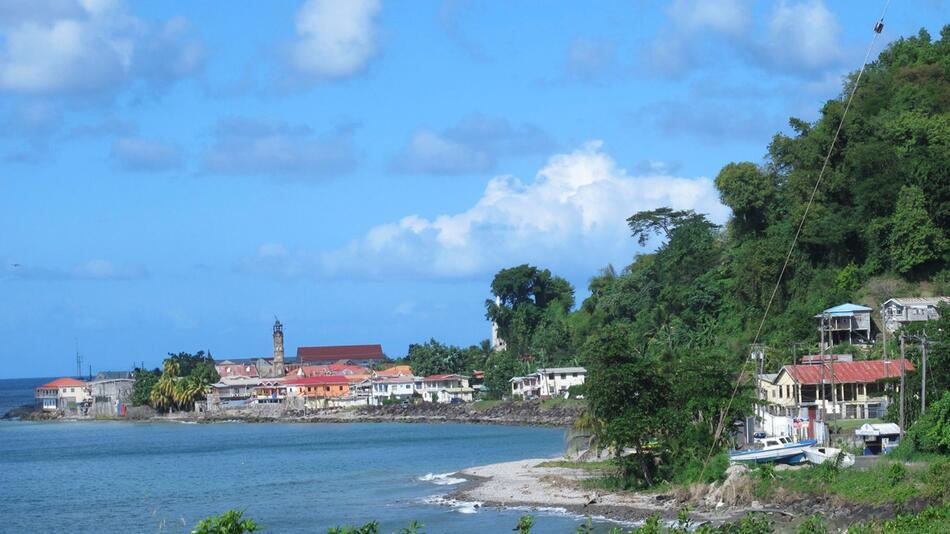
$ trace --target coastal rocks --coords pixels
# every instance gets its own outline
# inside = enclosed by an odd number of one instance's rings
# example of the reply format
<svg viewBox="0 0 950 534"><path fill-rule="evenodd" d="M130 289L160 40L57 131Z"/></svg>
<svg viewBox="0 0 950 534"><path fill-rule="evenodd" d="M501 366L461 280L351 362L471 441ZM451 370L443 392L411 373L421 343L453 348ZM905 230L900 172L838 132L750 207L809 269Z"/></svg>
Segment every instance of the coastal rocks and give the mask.
<svg viewBox="0 0 950 534"><path fill-rule="evenodd" d="M753 482L749 476L750 470L744 465L732 465L726 471L726 478L722 483L702 484L694 484L691 490L693 502L700 502L710 509L725 506L733 507L742 504L750 503L753 499Z"/></svg>

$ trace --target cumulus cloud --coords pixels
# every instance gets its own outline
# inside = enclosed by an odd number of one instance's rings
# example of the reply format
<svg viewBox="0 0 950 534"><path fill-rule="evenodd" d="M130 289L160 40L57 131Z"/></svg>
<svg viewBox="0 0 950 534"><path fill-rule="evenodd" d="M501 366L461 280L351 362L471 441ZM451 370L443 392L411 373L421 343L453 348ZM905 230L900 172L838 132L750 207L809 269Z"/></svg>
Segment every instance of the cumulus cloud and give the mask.
<svg viewBox="0 0 950 534"><path fill-rule="evenodd" d="M284 122L235 117L219 120L215 131L213 143L203 152L203 167L207 172L227 174L255 174L276 175L301 179L318 178L350 172L356 166L356 156L352 141L353 128L348 126L337 128L321 136L316 136L309 127L288 124Z"/></svg>
<svg viewBox="0 0 950 534"><path fill-rule="evenodd" d="M193 74L201 67L202 46L187 33L182 19L175 19L157 27L130 14L121 0L39 0L7 2L0 11L0 90L18 94L37 95L110 95L124 85L139 79L151 80L162 78L165 83Z"/></svg>
<svg viewBox="0 0 950 534"><path fill-rule="evenodd" d="M683 75L723 56L722 47L735 53L729 56L766 71L801 76L813 76L842 66L844 47L841 42L841 31L836 19L823 0L782 0L774 5L764 26L754 24L751 16L753 8L751 0L676 0L667 11L669 24L659 31L655 40L645 48L643 58L647 66L656 74L674 77Z"/></svg>
<svg viewBox="0 0 950 534"><path fill-rule="evenodd" d="M269 245L241 265L247 270L285 275L378 278L419 277L455 278L484 275L504 266L525 262L545 265L565 271L586 271L608 262L629 260L635 249L625 219L637 211L663 206L695 210L709 214L714 221L725 221L727 209L720 204L712 180L708 178L689 179L671 176L631 176L603 151L600 142L595 140L571 152L552 157L529 184L510 176L497 176L489 182L482 196L468 210L427 218L410 214L397 221L377 226L342 248L329 251L291 251L280 245Z"/></svg>
<svg viewBox="0 0 950 534"><path fill-rule="evenodd" d="M514 125L505 119L478 115L463 118L459 123L438 133L428 129L417 130L412 136L408 144L393 160L392 167L396 172L439 174L444 175L474 173L492 171L501 157L515 155L534 154L549 151L555 144L539 127L529 124Z"/></svg>
<svg viewBox="0 0 950 534"><path fill-rule="evenodd" d="M138 137L124 137L116 140L113 144L111 150L111 155L123 169L132 171L153 172L166 171L180 167L182 163L182 157L179 149L176 145L157 140Z"/></svg>
<svg viewBox="0 0 950 534"><path fill-rule="evenodd" d="M360 72L377 53L375 18L380 9L380 2L376 0L350 0L343 2L332 0L307 0L296 15L296 28L297 38L291 49L291 65L305 77L318 80L346 78Z"/></svg>

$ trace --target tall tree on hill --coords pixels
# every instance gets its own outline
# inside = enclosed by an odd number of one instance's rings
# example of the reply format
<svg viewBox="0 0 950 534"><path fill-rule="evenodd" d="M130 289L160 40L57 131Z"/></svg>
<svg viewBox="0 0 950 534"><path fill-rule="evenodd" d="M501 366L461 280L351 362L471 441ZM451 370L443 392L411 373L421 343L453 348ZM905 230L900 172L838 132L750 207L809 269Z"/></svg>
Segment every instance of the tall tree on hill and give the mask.
<svg viewBox="0 0 950 534"><path fill-rule="evenodd" d="M895 211L892 219L888 245L889 245L891 262L895 270L902 274L910 274L941 260L946 261L945 255L948 249L948 243L943 231L936 227L926 210L923 191L915 186L903 186L900 191Z"/></svg>
<svg viewBox="0 0 950 534"><path fill-rule="evenodd" d="M501 338L505 340L509 351L519 355L530 351L535 331L545 318L545 312L550 306L566 313L574 306L574 288L564 279L554 275L548 270L524 264L519 266L501 270L495 276L491 285L492 292L499 300L486 300L486 317L497 324Z"/></svg>

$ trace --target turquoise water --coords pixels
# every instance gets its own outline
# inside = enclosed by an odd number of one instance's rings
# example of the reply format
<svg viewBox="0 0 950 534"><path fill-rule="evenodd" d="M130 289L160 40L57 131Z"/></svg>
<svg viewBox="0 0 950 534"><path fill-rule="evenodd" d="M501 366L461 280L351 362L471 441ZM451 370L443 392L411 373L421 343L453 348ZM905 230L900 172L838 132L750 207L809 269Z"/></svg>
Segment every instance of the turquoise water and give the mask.
<svg viewBox="0 0 950 534"><path fill-rule="evenodd" d="M322 532L332 525L380 520L384 532L396 531L415 519L425 524L427 533L510 532L522 512L432 504L456 487L450 477L432 477L472 466L531 457L555 457L563 451L564 431L555 429L455 424L210 424L103 422L42 423L0 422L0 531L93 533L130 532L187 532L200 518L237 507L275 533ZM582 520L556 513L535 513L537 532L572 532Z"/></svg>

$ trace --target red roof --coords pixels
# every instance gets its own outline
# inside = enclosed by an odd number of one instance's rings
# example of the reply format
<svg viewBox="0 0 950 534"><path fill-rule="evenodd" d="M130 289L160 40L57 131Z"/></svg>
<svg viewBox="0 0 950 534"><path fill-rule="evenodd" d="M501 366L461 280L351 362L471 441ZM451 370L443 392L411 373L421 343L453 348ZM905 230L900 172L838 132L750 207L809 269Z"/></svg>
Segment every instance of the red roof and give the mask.
<svg viewBox="0 0 950 534"><path fill-rule="evenodd" d="M825 383L830 383L833 375L835 383L870 383L886 378L894 378L900 376L901 363L903 363L905 371L914 371L913 365L907 360L896 359L887 361L879 360L848 362L838 362L823 364L786 365L782 368L799 384L816 385L820 383L823 375Z"/></svg>
<svg viewBox="0 0 950 534"><path fill-rule="evenodd" d="M428 376L423 379L425 381L434 381L441 380L458 379L462 379L461 375L455 374L437 374Z"/></svg>
<svg viewBox="0 0 950 534"><path fill-rule="evenodd" d="M233 376L239 376L258 377L258 371L256 365L250 364L219 364L215 366L220 377Z"/></svg>
<svg viewBox="0 0 950 534"><path fill-rule="evenodd" d="M56 389L64 387L81 387L87 385L87 383L83 381L71 378L59 378L48 383L38 387L37 389Z"/></svg>
<svg viewBox="0 0 950 534"><path fill-rule="evenodd" d="M386 357L382 350L381 345L377 344L367 345L331 346L309 347L298 347L297 352L297 357L301 362L310 361L321 361L325 362L329 361L350 360L384 360Z"/></svg>
<svg viewBox="0 0 950 534"><path fill-rule="evenodd" d="M323 375L321 376L316 376L297 378L288 378L285 383L287 385L306 385L329 384L348 384L349 382L345 376Z"/></svg>

